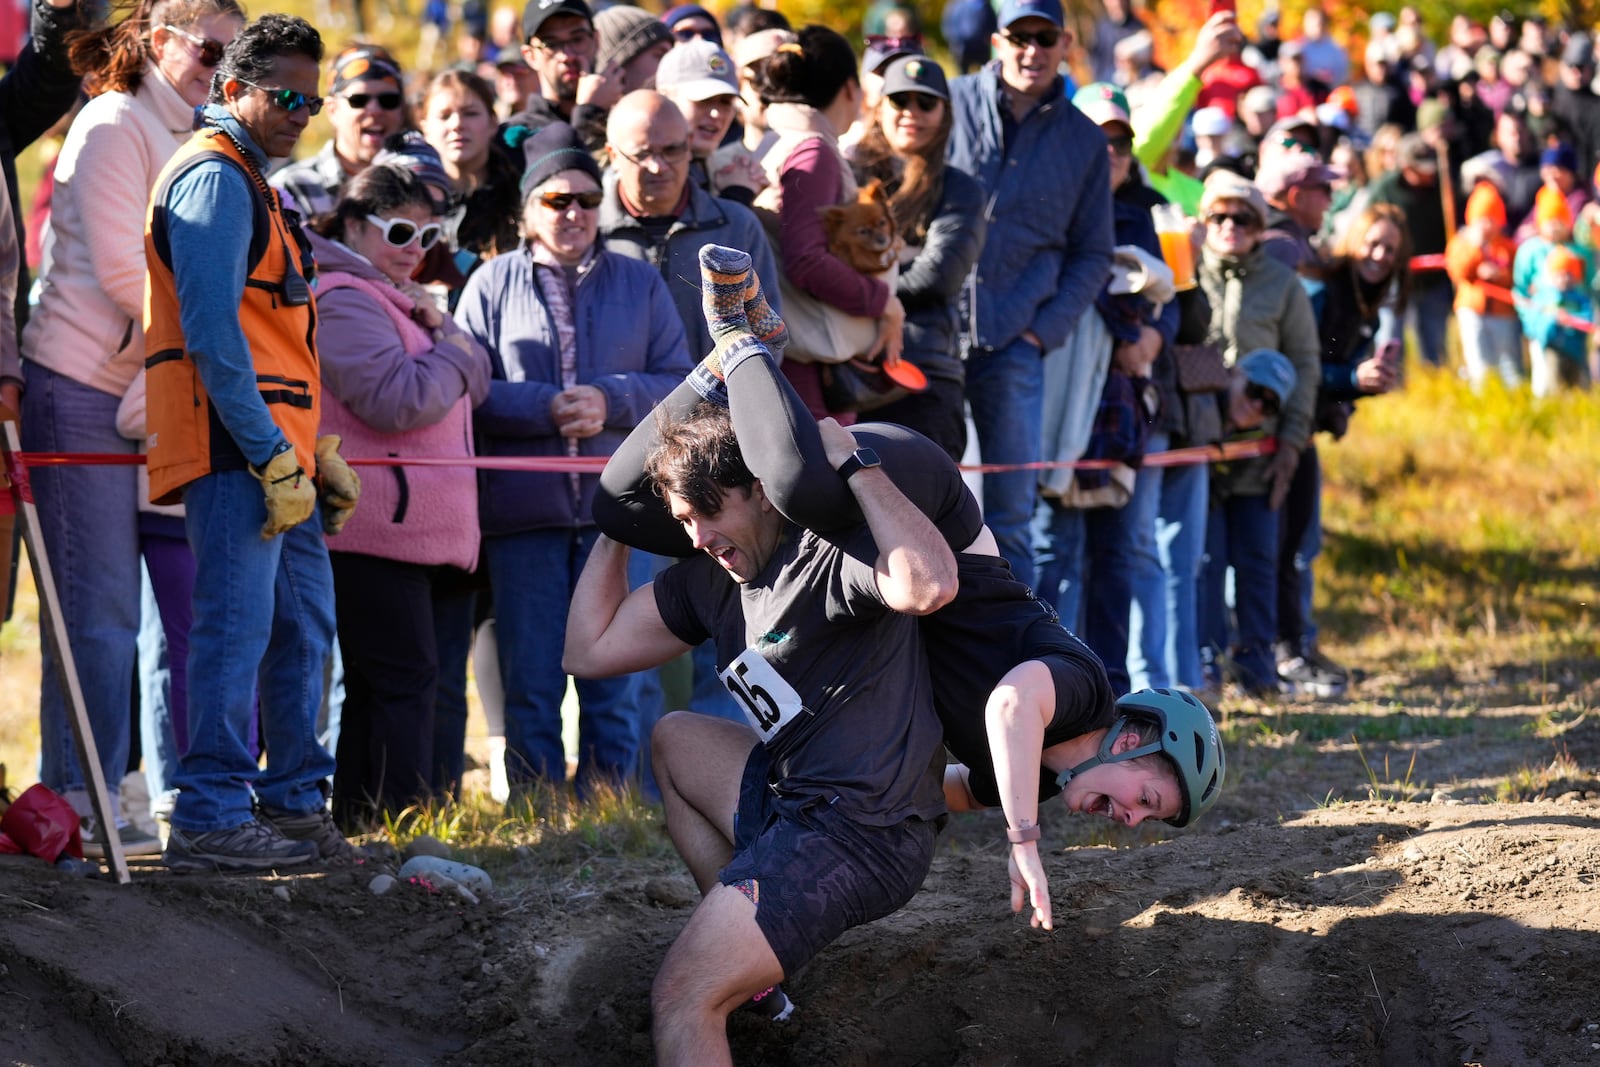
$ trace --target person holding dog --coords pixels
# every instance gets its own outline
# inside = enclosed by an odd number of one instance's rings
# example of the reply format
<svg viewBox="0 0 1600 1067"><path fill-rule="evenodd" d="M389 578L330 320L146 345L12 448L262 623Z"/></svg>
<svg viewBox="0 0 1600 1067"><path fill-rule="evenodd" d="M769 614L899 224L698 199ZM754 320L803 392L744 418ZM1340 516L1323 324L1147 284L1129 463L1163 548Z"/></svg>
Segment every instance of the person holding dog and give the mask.
<svg viewBox="0 0 1600 1067"><path fill-rule="evenodd" d="M959 350L955 309L962 288L983 247L986 225L983 192L971 175L944 162L952 124L948 84L940 65L924 56L910 55L893 60L884 71L880 101L852 155L858 181L882 180L897 230L907 245L895 291L907 311L903 357L923 371L929 387L874 409L872 418L916 428L959 462L966 448L964 369Z"/></svg>

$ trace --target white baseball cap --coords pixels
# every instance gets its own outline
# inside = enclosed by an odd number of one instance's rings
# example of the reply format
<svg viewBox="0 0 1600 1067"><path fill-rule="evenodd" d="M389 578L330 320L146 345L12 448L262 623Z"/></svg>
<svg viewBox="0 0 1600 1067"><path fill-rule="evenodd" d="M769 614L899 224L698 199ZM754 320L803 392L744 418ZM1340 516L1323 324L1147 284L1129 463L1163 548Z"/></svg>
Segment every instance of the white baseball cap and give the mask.
<svg viewBox="0 0 1600 1067"><path fill-rule="evenodd" d="M732 60L725 51L713 42L699 37L678 44L661 59L655 75L656 88L661 93L694 101L701 101L720 96L739 94L739 87Z"/></svg>

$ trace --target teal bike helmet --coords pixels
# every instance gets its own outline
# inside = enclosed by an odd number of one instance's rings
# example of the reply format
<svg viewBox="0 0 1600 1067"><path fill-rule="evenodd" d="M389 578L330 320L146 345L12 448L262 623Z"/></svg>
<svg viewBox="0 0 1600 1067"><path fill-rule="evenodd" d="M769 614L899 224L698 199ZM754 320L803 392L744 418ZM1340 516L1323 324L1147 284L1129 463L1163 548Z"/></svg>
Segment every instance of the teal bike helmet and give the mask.
<svg viewBox="0 0 1600 1067"><path fill-rule="evenodd" d="M1179 814L1165 821L1179 828L1190 824L1214 804L1225 780L1225 758L1215 722L1203 703L1187 692L1156 688L1128 694L1115 703L1120 714L1103 741L1096 756L1058 774L1057 785L1063 788L1076 776L1097 765L1126 761L1158 752L1167 756L1175 766L1183 803ZM1134 719L1150 719L1160 725L1160 740L1115 755L1112 748Z"/></svg>

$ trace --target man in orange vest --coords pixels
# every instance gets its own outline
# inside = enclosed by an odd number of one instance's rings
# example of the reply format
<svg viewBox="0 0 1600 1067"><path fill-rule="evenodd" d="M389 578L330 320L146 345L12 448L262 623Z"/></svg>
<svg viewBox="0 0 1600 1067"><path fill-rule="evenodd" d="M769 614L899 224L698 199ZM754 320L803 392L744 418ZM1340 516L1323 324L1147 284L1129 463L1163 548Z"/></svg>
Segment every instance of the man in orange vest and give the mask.
<svg viewBox="0 0 1600 1067"><path fill-rule="evenodd" d="M196 557L190 656L190 747L180 766L165 860L170 869L258 870L352 855L328 811L323 787L335 764L314 733L324 665L334 634L333 587L323 532L336 533L355 505L360 483L337 454L338 438L317 438L320 402L312 260L295 216L285 213L261 174L269 158L287 156L322 102L316 95L322 43L317 31L300 18L270 14L249 25L227 50L195 135L172 159L156 185L147 222L145 318L151 500L185 504L188 537ZM258 690L267 759L265 771L251 755L248 734L253 696Z"/></svg>

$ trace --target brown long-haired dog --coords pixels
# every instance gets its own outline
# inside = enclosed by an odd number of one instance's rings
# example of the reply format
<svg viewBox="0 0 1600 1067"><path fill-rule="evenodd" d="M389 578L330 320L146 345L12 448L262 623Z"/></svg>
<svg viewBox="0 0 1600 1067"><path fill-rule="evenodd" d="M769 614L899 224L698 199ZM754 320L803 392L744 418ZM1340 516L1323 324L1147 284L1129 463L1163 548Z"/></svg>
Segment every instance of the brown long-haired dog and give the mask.
<svg viewBox="0 0 1600 1067"><path fill-rule="evenodd" d="M878 275L896 265L900 246L897 227L881 182L875 179L858 189L856 202L830 206L821 211L828 238L829 252L862 274Z"/></svg>

